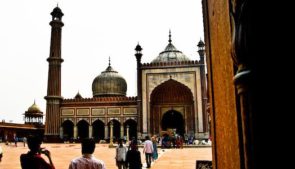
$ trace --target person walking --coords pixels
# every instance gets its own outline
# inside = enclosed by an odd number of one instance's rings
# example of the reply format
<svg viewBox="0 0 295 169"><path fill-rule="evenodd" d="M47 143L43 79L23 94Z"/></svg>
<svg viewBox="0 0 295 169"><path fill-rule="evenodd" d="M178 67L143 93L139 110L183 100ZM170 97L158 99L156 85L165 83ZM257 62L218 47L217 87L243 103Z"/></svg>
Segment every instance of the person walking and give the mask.
<svg viewBox="0 0 295 169"><path fill-rule="evenodd" d="M137 139L134 137L133 136L131 140L129 140L128 146L128 150L132 149L131 148L132 143L133 144L137 144Z"/></svg>
<svg viewBox="0 0 295 169"><path fill-rule="evenodd" d="M151 167L151 163L153 151L153 145L152 141L151 141L149 136L146 136L145 139L146 139L144 143L143 152L145 155L147 167L145 168L149 168Z"/></svg>
<svg viewBox="0 0 295 169"><path fill-rule="evenodd" d="M30 135L27 140L30 151L28 153L20 155L20 160L22 169L55 169L55 168L52 161L50 151L43 148L41 148L42 139L37 136ZM48 157L49 163L40 156L43 154Z"/></svg>
<svg viewBox="0 0 295 169"><path fill-rule="evenodd" d="M116 164L118 168L119 169L126 169L126 163L125 165L127 150L127 148L124 144L123 146L123 141L124 140L120 139L118 145L118 147L116 149L116 155L115 160L116 158Z"/></svg>
<svg viewBox="0 0 295 169"><path fill-rule="evenodd" d="M126 167L129 169L141 169L142 167L141 157L141 153L138 151L137 142L132 142L130 145L130 150L127 151L126 160Z"/></svg>
<svg viewBox="0 0 295 169"><path fill-rule="evenodd" d="M24 147L26 146L27 138L25 137L23 137L23 141Z"/></svg>
<svg viewBox="0 0 295 169"><path fill-rule="evenodd" d="M81 149L82 157L79 157L72 159L69 165L69 169L106 169L105 164L102 160L95 158L93 155L95 148L95 142L93 139L89 138L84 138L86 139L82 139L81 143L82 151Z"/></svg>
<svg viewBox="0 0 295 169"><path fill-rule="evenodd" d="M153 161L156 161L158 158L157 143L157 137L155 136L152 137L153 148L153 152L152 157Z"/></svg>
<svg viewBox="0 0 295 169"><path fill-rule="evenodd" d="M0 163L2 160L3 154L3 150L0 144Z"/></svg>
<svg viewBox="0 0 295 169"><path fill-rule="evenodd" d="M15 147L17 147L18 137L17 138L16 134L14 134L14 138L12 139L14 139Z"/></svg>

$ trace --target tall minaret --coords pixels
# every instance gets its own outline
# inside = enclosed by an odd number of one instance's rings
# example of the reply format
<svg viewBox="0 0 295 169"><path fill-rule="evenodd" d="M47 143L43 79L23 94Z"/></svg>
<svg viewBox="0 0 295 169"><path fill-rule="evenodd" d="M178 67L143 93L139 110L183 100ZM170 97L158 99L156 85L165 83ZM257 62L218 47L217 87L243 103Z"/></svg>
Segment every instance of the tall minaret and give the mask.
<svg viewBox="0 0 295 169"><path fill-rule="evenodd" d="M143 123L142 116L142 84L142 78L141 61L142 55L141 50L142 52L142 48L138 43L135 49L136 53L135 53L137 64L137 97L138 115L138 119L137 132L142 132Z"/></svg>
<svg viewBox="0 0 295 169"><path fill-rule="evenodd" d="M61 57L61 36L63 24L62 19L63 14L60 8L58 6L51 11L52 18L52 22L51 20L50 24L52 28L51 31L51 35L50 54L47 60L49 62L48 77L47 96L45 96L46 102L47 100L46 110L45 133L45 141L54 142L58 141L61 122L60 121L60 102L62 101L61 92L61 63L64 61Z"/></svg>
<svg viewBox="0 0 295 169"><path fill-rule="evenodd" d="M198 51L200 58L200 62L199 60L200 65L200 69L201 85L202 102L203 122L203 131L201 132L208 133L209 131L209 118L207 110L207 104L208 100L207 95L207 85L206 81L207 81L206 77L205 66L205 58L204 60L205 54L205 45L203 41L201 39L197 45L199 49Z"/></svg>

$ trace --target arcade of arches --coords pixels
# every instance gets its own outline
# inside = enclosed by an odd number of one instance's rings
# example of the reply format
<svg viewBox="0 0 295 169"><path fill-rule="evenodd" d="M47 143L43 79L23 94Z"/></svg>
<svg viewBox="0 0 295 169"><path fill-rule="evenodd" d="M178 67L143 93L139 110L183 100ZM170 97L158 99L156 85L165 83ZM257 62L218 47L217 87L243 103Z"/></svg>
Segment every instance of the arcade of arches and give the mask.
<svg viewBox="0 0 295 169"><path fill-rule="evenodd" d="M85 120L82 120L78 121L76 125L70 120L66 120L62 123L61 130L61 136L62 136L64 140L73 139L80 139L89 137L92 138L92 137L97 141L110 138L111 126L113 129L113 138L115 139L122 138L124 137L129 136L129 138L135 137L136 139L137 135L137 124L134 120L130 119L126 120L122 125L118 120L114 119L107 123L107 125L102 121L101 120L97 120L90 124ZM127 129L128 131L128 135L127 134Z"/></svg>

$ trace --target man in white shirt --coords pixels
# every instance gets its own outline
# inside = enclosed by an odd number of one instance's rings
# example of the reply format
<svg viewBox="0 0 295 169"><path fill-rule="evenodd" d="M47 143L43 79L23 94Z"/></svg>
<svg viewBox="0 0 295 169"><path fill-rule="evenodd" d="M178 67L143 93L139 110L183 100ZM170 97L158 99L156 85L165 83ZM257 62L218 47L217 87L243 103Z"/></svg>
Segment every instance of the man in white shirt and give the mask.
<svg viewBox="0 0 295 169"><path fill-rule="evenodd" d="M116 158L116 164L118 168L119 169L126 169L126 163L125 165L127 150L127 148L124 144L123 146L123 141L124 140L120 139L118 145L118 147L116 149L116 155L115 160Z"/></svg>
<svg viewBox="0 0 295 169"><path fill-rule="evenodd" d="M105 165L103 161L95 158L93 155L93 153L95 149L95 142L94 140L89 138L84 138L81 143L82 149L82 157L79 157L74 159L70 162L69 169L90 169L88 168L95 169L106 169Z"/></svg>
<svg viewBox="0 0 295 169"><path fill-rule="evenodd" d="M146 139L144 143L143 152L144 153L145 153L146 160L147 166L147 168L150 168L151 166L151 162L153 151L153 145L152 141L151 141L149 136L146 136L145 139Z"/></svg>

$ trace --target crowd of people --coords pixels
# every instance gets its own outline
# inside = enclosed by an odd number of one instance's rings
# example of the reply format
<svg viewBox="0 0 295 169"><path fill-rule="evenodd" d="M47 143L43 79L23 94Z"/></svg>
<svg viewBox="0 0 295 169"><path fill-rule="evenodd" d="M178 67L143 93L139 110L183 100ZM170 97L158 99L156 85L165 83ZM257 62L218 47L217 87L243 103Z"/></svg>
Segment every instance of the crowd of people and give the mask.
<svg viewBox="0 0 295 169"><path fill-rule="evenodd" d="M42 147L42 138L36 135L31 135L26 138L26 142L28 146L29 151L20 155L20 163L22 169L56 169L52 160L50 151ZM118 169L141 169L143 166L141 159L141 153L138 149L138 141L134 138L125 144L124 143L124 139L120 139L116 148L116 152L115 161ZM70 161L68 169L106 169L105 163L101 160L96 158L93 154L95 150L96 144L93 138L86 138L81 140L81 156L74 158ZM146 136L143 145L143 154L145 155L146 163L147 164L146 168L150 168L153 161L157 160L158 156L157 147L158 142L156 136L152 137ZM0 145L0 163L3 156L3 151ZM48 159L44 159L45 156Z"/></svg>
<svg viewBox="0 0 295 169"><path fill-rule="evenodd" d="M172 136L172 137L168 135L164 135L162 138L161 143L162 148L183 148L183 145L184 141L182 137L183 136Z"/></svg>
<svg viewBox="0 0 295 169"><path fill-rule="evenodd" d="M5 144L7 145L11 145L13 143L16 148L18 146L18 142L23 142L24 147L25 147L27 142L27 138L25 137L17 137L15 133L13 136L14 137L8 138L6 135L4 139L5 140ZM1 137L0 140L1 141L3 141Z"/></svg>
<svg viewBox="0 0 295 169"><path fill-rule="evenodd" d="M144 154L146 163L146 168L150 168L152 163L158 159L158 145L161 145L162 148L183 148L183 144L189 144L190 140L194 139L184 137L177 135L172 137L168 135L163 135L161 138L155 135L152 137L146 136L143 143L133 137L129 142L124 143L124 139L118 139L118 145L116 148L115 162L118 169L142 169L141 153L138 149L138 144L143 144L143 148L142 153ZM41 147L42 141L43 139L38 136L29 135L26 139L25 137L24 146L28 145L29 151L26 153L20 155L20 160L22 169L55 169L51 156L50 151L45 149ZM102 160L95 158L93 154L95 150L95 140L91 138L81 139L81 156L71 160L68 169L82 169L86 168L95 169L104 169L106 168L105 164ZM3 156L3 151L0 145L0 163ZM47 160L43 159L44 156L47 157Z"/></svg>
<svg viewBox="0 0 295 169"><path fill-rule="evenodd" d="M55 167L51 158L51 154L50 151L41 147L42 141L41 137L35 136L29 136L27 139L27 143L29 148L28 152L20 155L21 168L24 169L55 169ZM93 154L95 150L95 146L96 144L94 140L90 138L86 138L81 141L81 153L82 155L71 160L68 168L71 169L106 169L105 165L103 161L93 156ZM44 154L48 159L47 161L40 155Z"/></svg>
<svg viewBox="0 0 295 169"><path fill-rule="evenodd" d="M123 140L119 140L118 146L116 149L116 155L115 160L116 158L116 164L118 168L119 169L127 169L125 168L132 169L141 169L142 167L141 154L138 149L138 142L139 141L134 138L127 143L128 147L127 147L123 144ZM149 136L145 136L145 140L143 143L143 154L145 155L146 163L146 168L150 168L153 161L157 160L158 156L157 145L157 140L156 136L152 137L151 141Z"/></svg>
<svg viewBox="0 0 295 169"><path fill-rule="evenodd" d="M118 145L116 148L115 162L118 169L142 169L141 153L138 149L138 144L143 144L143 150L142 152L145 156L146 164L145 168L150 168L152 163L158 159L158 145L160 144L162 148L183 148L183 143L190 144L190 140L194 140L195 139L187 138L184 139L180 136L171 137L168 135L164 135L160 138L155 135L151 138L148 136L145 137L145 141L143 143L133 137L129 142L124 143L124 139L118 139ZM42 141L42 137L30 135L27 139L25 136L24 146L28 145L29 151L26 153L20 155L20 160L22 169L55 169L51 156L50 151L45 149L41 147ZM86 138L81 140L81 156L71 160L68 169L82 169L86 168L93 169L106 169L105 163L101 160L94 157L93 154L94 153L96 144L94 139L90 138ZM3 157L3 151L0 145L0 163ZM209 141L211 145L211 141L209 138L208 143L201 142L201 144L209 143ZM48 160L43 159L42 153L47 159Z"/></svg>

